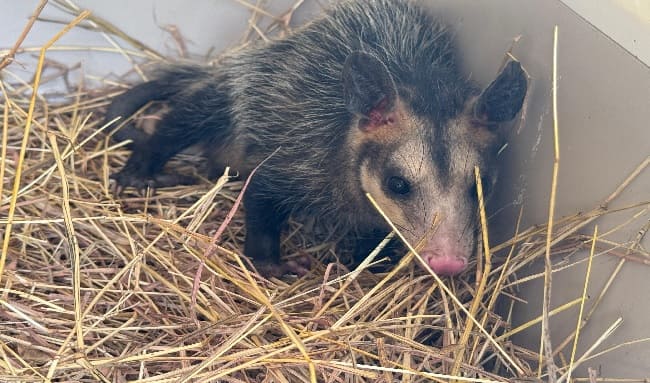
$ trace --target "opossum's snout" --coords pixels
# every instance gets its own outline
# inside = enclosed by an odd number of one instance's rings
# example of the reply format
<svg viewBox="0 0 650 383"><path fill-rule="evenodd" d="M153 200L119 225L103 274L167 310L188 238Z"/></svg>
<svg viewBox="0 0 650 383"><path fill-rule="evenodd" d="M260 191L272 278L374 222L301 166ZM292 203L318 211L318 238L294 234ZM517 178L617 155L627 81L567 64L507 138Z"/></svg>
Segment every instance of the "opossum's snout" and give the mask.
<svg viewBox="0 0 650 383"><path fill-rule="evenodd" d="M423 247L418 252L423 261L427 263L430 268L439 276L453 276L461 273L467 268L468 260L472 254L462 244L455 240L450 236L443 233L438 233L433 235L431 239L425 243ZM471 241L473 238L464 238L464 241Z"/></svg>
<svg viewBox="0 0 650 383"><path fill-rule="evenodd" d="M439 275L451 276L462 273L467 266L467 258L459 257L459 256L447 253L443 255L431 252L425 252L420 255L434 272Z"/></svg>
<svg viewBox="0 0 650 383"><path fill-rule="evenodd" d="M455 254L454 249L452 248L439 250L420 252L420 255L436 274L442 276L451 276L459 274L466 269L468 261L463 255Z"/></svg>
<svg viewBox="0 0 650 383"><path fill-rule="evenodd" d="M478 228L476 224L477 218L475 211L478 207L470 200L465 201L454 198L456 196L450 194L439 202L430 204L430 209L435 209L440 212L436 219L436 227L418 238L419 233L412 233L407 239L414 245L413 241L419 244L417 251L423 261L427 263L432 270L440 276L453 276L465 271L471 258L476 254L478 242ZM430 218L426 215L420 215L423 225ZM454 209L449 207L458 206Z"/></svg>

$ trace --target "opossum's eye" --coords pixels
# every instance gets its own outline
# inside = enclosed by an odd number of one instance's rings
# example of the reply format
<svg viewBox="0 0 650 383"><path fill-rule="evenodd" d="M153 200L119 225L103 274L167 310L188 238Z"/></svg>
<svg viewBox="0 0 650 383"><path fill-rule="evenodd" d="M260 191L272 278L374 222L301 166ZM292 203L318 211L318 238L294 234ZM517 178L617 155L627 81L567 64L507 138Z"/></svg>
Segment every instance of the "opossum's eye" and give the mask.
<svg viewBox="0 0 650 383"><path fill-rule="evenodd" d="M386 180L386 185L389 191L395 194L400 195L405 195L409 193L411 189L410 183L406 180L400 177L396 176L391 176Z"/></svg>

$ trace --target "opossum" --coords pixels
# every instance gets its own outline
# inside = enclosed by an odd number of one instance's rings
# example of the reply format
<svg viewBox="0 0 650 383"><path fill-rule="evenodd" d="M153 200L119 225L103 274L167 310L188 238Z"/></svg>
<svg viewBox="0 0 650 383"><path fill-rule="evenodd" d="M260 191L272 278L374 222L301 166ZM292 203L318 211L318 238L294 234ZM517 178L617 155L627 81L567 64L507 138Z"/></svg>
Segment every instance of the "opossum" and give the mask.
<svg viewBox="0 0 650 383"><path fill-rule="evenodd" d="M477 202L474 167L479 166L486 189L495 182L495 154L504 141L503 123L514 119L520 110L527 90L527 77L517 60L508 62L490 85L482 90L460 73L451 33L443 23L415 3L407 0L343 0L325 11L323 15L284 38L222 55L216 65L171 64L158 71L153 80L140 84L114 99L106 112L106 123L120 116L127 117L151 100L167 101L170 109L150 136L129 125L114 135L119 140L132 139L132 153L124 168L112 177L119 191L125 187L160 187L176 179L161 170L170 158L191 145L200 145L214 176L229 166L245 178L261 163L244 194L246 233L244 252L260 268L273 275L288 271L280 259L280 234L287 217L313 217L358 234L390 229L365 195L369 193L411 244L421 243L419 253L437 275L454 275L463 271L477 250ZM304 271L302 265L288 269ZM436 230L430 230L436 218Z"/></svg>

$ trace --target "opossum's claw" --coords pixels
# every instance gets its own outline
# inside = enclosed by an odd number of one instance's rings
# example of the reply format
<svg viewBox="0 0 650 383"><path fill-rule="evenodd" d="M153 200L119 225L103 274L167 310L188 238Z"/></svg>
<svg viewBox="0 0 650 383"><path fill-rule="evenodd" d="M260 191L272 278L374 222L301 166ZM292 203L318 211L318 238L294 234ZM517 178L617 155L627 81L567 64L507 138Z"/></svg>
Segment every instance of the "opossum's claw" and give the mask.
<svg viewBox="0 0 650 383"><path fill-rule="evenodd" d="M112 187L111 189L114 195L118 195L122 193L126 187L132 187L140 192L144 195L146 192L147 188L154 189L156 185L155 180L147 178L140 177L128 171L123 170L111 176L110 182Z"/></svg>
<svg viewBox="0 0 650 383"><path fill-rule="evenodd" d="M116 196L121 194L125 188L132 187L138 191L143 196L156 194L155 193L158 188L179 185L189 185L197 183L197 179L193 177L189 176L162 173L149 177L142 177L127 171L122 171L111 176L109 183L111 192Z"/></svg>

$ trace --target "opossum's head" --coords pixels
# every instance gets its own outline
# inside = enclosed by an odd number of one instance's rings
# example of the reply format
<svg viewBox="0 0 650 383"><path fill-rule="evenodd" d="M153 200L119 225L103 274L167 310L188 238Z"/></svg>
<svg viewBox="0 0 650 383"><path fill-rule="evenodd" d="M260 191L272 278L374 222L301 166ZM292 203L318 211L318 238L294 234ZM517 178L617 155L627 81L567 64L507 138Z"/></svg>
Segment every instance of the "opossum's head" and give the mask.
<svg viewBox="0 0 650 383"><path fill-rule="evenodd" d="M526 77L519 63L514 61L508 63L499 75L483 92L479 92L452 74L441 72L440 76L450 76L432 84L421 83L397 84L388 69L381 61L370 54L355 52L347 58L343 73L344 91L347 108L354 116L347 143L356 157L357 178L362 192L371 194L391 220L413 246L420 243L419 253L434 271L441 275L455 275L464 270L470 257L476 252L478 239L478 202L474 170L477 165L481 171L484 194L488 195L496 177L493 161L503 140L498 124L513 119L521 109L527 88Z"/></svg>

